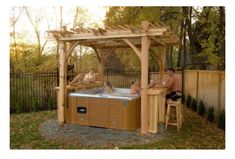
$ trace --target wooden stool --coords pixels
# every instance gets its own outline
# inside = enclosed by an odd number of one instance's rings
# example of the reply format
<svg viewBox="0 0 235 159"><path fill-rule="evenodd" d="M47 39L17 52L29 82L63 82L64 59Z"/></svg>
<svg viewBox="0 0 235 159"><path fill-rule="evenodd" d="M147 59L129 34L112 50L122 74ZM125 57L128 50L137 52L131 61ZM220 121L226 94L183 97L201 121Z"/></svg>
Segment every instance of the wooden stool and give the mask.
<svg viewBox="0 0 235 159"><path fill-rule="evenodd" d="M170 99L167 100L167 111L166 115L165 130L167 130L167 126L170 125L172 125L177 126L177 130L178 132L181 127L182 123L182 117L183 119L182 112L181 99L182 98L178 99L175 101L173 101ZM169 120L172 114L171 115L170 111L174 106L176 109L176 122L169 122Z"/></svg>

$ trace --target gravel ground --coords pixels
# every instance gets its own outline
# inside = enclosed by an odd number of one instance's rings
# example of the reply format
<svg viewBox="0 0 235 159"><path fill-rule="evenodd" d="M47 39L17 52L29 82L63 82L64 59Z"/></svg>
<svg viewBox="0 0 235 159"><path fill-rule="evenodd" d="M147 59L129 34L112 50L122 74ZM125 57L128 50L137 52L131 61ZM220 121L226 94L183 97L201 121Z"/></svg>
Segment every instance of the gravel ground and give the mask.
<svg viewBox="0 0 235 159"><path fill-rule="evenodd" d="M65 124L65 125L61 127L57 121L58 120L47 120L46 122L42 123L40 127L40 131L43 137L54 140L60 141L65 143L70 142L74 144L86 147L101 148L106 148L108 147L117 148L120 146L124 146L151 143L166 137L170 134L170 131L164 132L164 126L162 125L159 126L159 133L153 134L154 133L149 133L146 135L141 135L140 133L140 129L138 129L134 131L127 131L110 129L93 127L76 125L70 124Z"/></svg>

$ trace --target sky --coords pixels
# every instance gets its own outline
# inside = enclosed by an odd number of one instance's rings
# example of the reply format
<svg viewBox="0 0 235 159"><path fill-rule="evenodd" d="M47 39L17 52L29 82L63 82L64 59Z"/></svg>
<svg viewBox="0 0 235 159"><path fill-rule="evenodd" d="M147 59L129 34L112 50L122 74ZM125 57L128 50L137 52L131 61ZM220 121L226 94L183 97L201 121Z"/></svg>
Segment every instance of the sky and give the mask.
<svg viewBox="0 0 235 159"><path fill-rule="evenodd" d="M46 31L47 29L48 31L48 25L50 30L54 30L59 29L60 15L60 9L59 5L54 7L31 7L31 11L33 19L36 19L37 15L41 15L45 17L42 19L38 18L40 21L39 26L40 34L42 42L46 40L43 38ZM23 12L20 16L19 20L16 24L16 32L20 33L23 36L22 41L26 42L30 42L32 43L36 42L36 35L34 32L34 30L25 13ZM87 27L92 27L91 25L95 23L99 26L104 26L103 21L105 18L106 11L106 7L100 6L85 6L82 8L87 9L87 13L88 17L86 17L87 21L87 23L83 24ZM72 20L73 22L74 13L73 9L76 7L62 7L63 25L65 25L69 28L71 28ZM16 9L15 12L17 16L19 13ZM42 11L44 12L40 12L40 9L44 10ZM9 27L10 31L12 30L11 26L10 28Z"/></svg>

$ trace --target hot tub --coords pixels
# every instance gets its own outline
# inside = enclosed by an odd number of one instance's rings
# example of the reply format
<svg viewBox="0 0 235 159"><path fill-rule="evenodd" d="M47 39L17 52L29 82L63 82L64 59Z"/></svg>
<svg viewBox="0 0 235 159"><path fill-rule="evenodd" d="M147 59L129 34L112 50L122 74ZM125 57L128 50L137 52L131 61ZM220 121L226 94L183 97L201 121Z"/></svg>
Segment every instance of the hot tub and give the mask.
<svg viewBox="0 0 235 159"><path fill-rule="evenodd" d="M114 88L113 93L109 94L104 92L102 88L96 88L92 89L86 90L70 93L68 99L68 108L69 112L68 119L69 123L74 124L87 125L91 126L109 128L125 130L134 130L140 127L140 95L136 95L130 94L130 89Z"/></svg>

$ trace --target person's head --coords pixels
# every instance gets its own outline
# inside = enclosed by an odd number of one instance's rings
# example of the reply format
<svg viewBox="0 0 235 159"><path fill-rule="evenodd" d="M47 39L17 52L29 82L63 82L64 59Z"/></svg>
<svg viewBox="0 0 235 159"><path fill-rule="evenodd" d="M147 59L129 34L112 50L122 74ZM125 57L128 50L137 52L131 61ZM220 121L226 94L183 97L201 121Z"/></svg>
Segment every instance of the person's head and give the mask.
<svg viewBox="0 0 235 159"><path fill-rule="evenodd" d="M139 85L140 83L138 79L133 79L131 82L131 84L134 84Z"/></svg>
<svg viewBox="0 0 235 159"><path fill-rule="evenodd" d="M94 72L94 70L92 68L89 72L89 74L93 74Z"/></svg>
<svg viewBox="0 0 235 159"><path fill-rule="evenodd" d="M106 87L108 87L112 88L112 86L110 82L111 81L105 81L104 83Z"/></svg>
<svg viewBox="0 0 235 159"><path fill-rule="evenodd" d="M135 84L135 79L131 80L131 83L132 85Z"/></svg>
<svg viewBox="0 0 235 159"><path fill-rule="evenodd" d="M175 72L176 71L172 68L168 68L168 71L167 72L169 76L172 76Z"/></svg>

